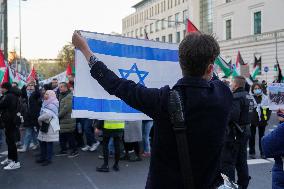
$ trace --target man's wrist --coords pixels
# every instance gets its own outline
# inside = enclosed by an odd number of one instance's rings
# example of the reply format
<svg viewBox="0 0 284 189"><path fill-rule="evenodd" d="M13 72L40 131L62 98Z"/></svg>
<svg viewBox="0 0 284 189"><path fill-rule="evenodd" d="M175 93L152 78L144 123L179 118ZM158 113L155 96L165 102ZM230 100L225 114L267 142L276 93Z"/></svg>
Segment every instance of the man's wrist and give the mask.
<svg viewBox="0 0 284 189"><path fill-rule="evenodd" d="M92 68L99 60L93 53L89 58L88 62L89 60L89 67Z"/></svg>

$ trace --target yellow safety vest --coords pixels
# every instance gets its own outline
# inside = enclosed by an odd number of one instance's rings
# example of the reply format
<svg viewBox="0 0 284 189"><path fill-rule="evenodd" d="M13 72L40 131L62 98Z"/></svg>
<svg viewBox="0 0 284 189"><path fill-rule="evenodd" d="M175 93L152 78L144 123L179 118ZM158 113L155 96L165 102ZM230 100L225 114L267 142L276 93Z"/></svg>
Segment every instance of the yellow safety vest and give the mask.
<svg viewBox="0 0 284 189"><path fill-rule="evenodd" d="M104 121L104 128L107 129L124 129L125 125L125 122L123 121Z"/></svg>
<svg viewBox="0 0 284 189"><path fill-rule="evenodd" d="M267 121L268 120L267 109L268 108L263 108L263 112L264 120Z"/></svg>

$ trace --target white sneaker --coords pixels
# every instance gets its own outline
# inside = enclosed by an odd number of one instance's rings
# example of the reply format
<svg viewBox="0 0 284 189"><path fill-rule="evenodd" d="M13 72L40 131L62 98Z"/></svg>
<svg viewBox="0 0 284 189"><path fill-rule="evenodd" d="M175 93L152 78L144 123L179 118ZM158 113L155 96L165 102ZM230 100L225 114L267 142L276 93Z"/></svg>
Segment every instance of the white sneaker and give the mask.
<svg viewBox="0 0 284 189"><path fill-rule="evenodd" d="M25 145L21 148L16 150L19 152L26 152L27 151L27 147Z"/></svg>
<svg viewBox="0 0 284 189"><path fill-rule="evenodd" d="M84 147L80 149L83 151L89 151L91 147L87 145Z"/></svg>
<svg viewBox="0 0 284 189"><path fill-rule="evenodd" d="M1 162L1 165L7 165L11 163L13 161L7 158L5 160Z"/></svg>
<svg viewBox="0 0 284 189"><path fill-rule="evenodd" d="M20 162L17 162L17 163L13 161L11 162L5 167L4 166L4 170L12 170L19 169L21 167Z"/></svg>
<svg viewBox="0 0 284 189"><path fill-rule="evenodd" d="M89 150L92 152L96 150L100 144L100 142L98 140L97 142L93 144L91 148Z"/></svg>
<svg viewBox="0 0 284 189"><path fill-rule="evenodd" d="M33 150L36 150L38 147L37 143L36 145L32 144L34 145L29 147Z"/></svg>
<svg viewBox="0 0 284 189"><path fill-rule="evenodd" d="M30 143L29 148L32 148L36 145L34 143Z"/></svg>

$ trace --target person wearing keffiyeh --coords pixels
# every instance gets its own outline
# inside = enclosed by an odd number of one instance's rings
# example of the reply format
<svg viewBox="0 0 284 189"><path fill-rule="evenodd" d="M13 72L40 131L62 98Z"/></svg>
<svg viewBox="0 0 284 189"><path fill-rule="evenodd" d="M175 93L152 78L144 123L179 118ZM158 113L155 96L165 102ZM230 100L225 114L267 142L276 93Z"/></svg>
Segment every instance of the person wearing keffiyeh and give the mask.
<svg viewBox="0 0 284 189"><path fill-rule="evenodd" d="M44 95L44 99L41 110L40 115L38 119L39 125L42 126L43 122L48 123L49 125L48 132L46 133L40 131L38 136L38 140L40 141L41 152L41 156L40 157L36 162L41 164L44 166L46 166L50 164L52 160L53 148L53 142L55 142L59 141L59 128L56 128L50 124L51 120L53 119L58 121L58 113L59 103L57 99L56 94L55 92L51 90L47 90Z"/></svg>

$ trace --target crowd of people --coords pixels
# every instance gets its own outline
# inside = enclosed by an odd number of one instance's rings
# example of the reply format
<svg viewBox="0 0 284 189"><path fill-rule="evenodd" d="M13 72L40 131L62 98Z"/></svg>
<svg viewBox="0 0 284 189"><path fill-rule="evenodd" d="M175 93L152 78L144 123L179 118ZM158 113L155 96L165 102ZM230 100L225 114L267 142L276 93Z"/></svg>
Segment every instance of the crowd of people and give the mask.
<svg viewBox="0 0 284 189"><path fill-rule="evenodd" d="M100 144L99 138L102 136L103 155L99 157L104 160L104 164L96 169L99 171L108 172L108 157L115 155L115 161L112 170L119 171L118 160L137 161L142 161L142 156L146 158L150 156L150 131L154 121L123 121L119 122L110 120L102 121L84 118L71 118L74 83L74 74L68 76L68 82L63 82L59 83L55 77L50 84L40 85L37 80L32 79L21 89L19 89L17 83L2 83L1 88L2 98L0 102L1 116L0 144L3 143L2 131L5 130L6 139L8 150L8 157L1 162L5 170L13 170L22 167L18 158L18 153L24 153L30 150L40 149L36 163L46 166L52 163L53 156L66 156L73 158L78 156L80 150L93 152L97 150ZM59 144L59 152L54 152L53 147L55 142ZM135 152L134 158L129 155L132 150ZM122 147L124 154L120 153ZM143 152L140 146L142 146Z"/></svg>
<svg viewBox="0 0 284 189"><path fill-rule="evenodd" d="M87 60L91 69L91 75L110 95L115 95L134 108L151 117L154 121L130 121L94 120L85 118L75 119L71 117L74 82L75 75L68 75L68 82L59 83L55 78L50 84L39 87L38 81L32 80L21 90L17 88L16 84L2 83L1 88L2 96L0 101L1 119L1 128L5 129L6 140L8 148L8 157L0 164L5 165L4 170L11 170L20 168L17 151L22 153L40 146L40 154L36 162L44 166L49 165L53 160L53 144L59 142L60 150L55 156L66 156L73 158L79 156L79 148L83 151L96 151L100 143L97 136L102 136L102 155L98 156L103 160L103 164L95 169L99 172L109 172L109 157L114 156L113 171L119 171L119 160L136 161L142 161L142 156L151 158L150 168L146 185L146 189L162 188L167 189L174 188L178 189L194 187L200 189L214 189L221 185L223 179L220 173L226 175L230 181L235 182L235 170L237 174L237 184L240 189L248 189L250 178L247 162L247 144L249 143L249 158L264 158L271 157L276 159L273 171L273 183L276 189L283 188L283 158L284 154L283 143L283 123L274 132L264 137L266 127L271 115L268 105L265 85L256 83L249 87L244 77L240 76L235 77L231 84L219 80L213 72L213 62L220 52L220 48L213 36L197 33L188 34L181 43L179 49L179 60L183 76L171 90L169 86L158 89L149 89L132 81L119 78L98 59L89 48L85 40L79 33L75 32L72 41L76 48L82 52ZM255 137L257 129L259 136L259 150L260 154L256 154L255 145ZM278 114L281 123L284 119L284 111L279 109ZM179 98L170 99L175 90ZM17 150L17 143L22 145ZM177 104L171 108L170 104ZM131 150L135 151L131 157Z"/></svg>

